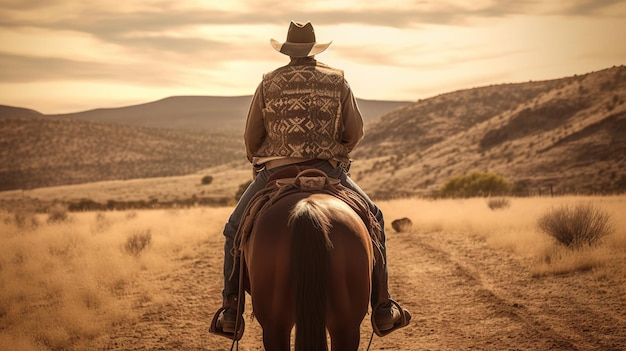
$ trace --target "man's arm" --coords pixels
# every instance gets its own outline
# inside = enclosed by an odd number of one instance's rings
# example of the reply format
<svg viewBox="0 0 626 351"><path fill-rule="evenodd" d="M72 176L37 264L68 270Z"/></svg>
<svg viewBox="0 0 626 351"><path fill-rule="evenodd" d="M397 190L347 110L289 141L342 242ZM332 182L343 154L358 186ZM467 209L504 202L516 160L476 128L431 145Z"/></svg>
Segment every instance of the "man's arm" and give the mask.
<svg viewBox="0 0 626 351"><path fill-rule="evenodd" d="M342 114L344 126L344 131L342 137L341 143L351 152L364 135L363 120L355 98L346 80L344 82L344 86L342 92Z"/></svg>
<svg viewBox="0 0 626 351"><path fill-rule="evenodd" d="M246 148L247 158L251 163L253 159L253 155L261 146L266 137L266 133L263 120L264 99L263 95L262 82L257 88L252 100L248 114L244 136L244 140Z"/></svg>

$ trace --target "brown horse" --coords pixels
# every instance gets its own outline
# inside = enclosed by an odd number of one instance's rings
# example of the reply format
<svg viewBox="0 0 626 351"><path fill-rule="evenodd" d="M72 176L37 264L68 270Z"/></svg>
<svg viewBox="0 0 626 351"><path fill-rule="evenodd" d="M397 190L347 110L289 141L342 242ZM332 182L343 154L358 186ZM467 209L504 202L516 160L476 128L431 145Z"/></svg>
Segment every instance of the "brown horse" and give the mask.
<svg viewBox="0 0 626 351"><path fill-rule="evenodd" d="M300 193L286 195L258 216L248 240L243 249L249 280L254 313L263 330L263 342L266 350L290 350L290 339L291 331L295 324L295 351L328 350L326 329L330 333L332 350L357 350L360 340L360 325L368 310L371 287L371 276L374 254L370 235L360 216L341 200L327 194Z"/></svg>

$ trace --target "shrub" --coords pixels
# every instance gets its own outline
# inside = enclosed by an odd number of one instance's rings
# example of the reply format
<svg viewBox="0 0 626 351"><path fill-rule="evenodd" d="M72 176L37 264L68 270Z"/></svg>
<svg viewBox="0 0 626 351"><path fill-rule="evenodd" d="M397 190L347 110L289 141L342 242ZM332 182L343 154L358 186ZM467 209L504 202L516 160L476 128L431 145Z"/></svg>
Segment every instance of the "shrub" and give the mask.
<svg viewBox="0 0 626 351"><path fill-rule="evenodd" d="M212 183L213 179L213 177L209 175L205 175L207 176L202 177L201 182L202 185L208 185Z"/></svg>
<svg viewBox="0 0 626 351"><path fill-rule="evenodd" d="M34 229L38 227L39 223L34 213L22 211L14 212L13 220L16 226L20 229Z"/></svg>
<svg viewBox="0 0 626 351"><path fill-rule="evenodd" d="M127 253L133 256L139 256L151 243L152 234L150 229L144 229L146 230L138 231L133 233L127 238L126 243L124 247Z"/></svg>
<svg viewBox="0 0 626 351"><path fill-rule="evenodd" d="M560 243L569 248L581 248L585 246L592 246L597 245L602 238L612 233L615 230L610 221L611 216L601 209L589 204L579 204L573 207L565 205L550 210L538 219L538 226L540 230L556 239Z"/></svg>
<svg viewBox="0 0 626 351"><path fill-rule="evenodd" d="M48 220L46 220L50 223L54 223L63 222L68 220L68 207L62 204L58 203L50 207L48 211Z"/></svg>
<svg viewBox="0 0 626 351"><path fill-rule="evenodd" d="M509 208L510 206L510 200L507 198L490 198L487 203L488 207L492 210L502 209Z"/></svg>
<svg viewBox="0 0 626 351"><path fill-rule="evenodd" d="M71 211L92 211L101 210L105 208L105 205L96 202L90 199L88 199L84 198L77 202L73 202L68 205L68 210Z"/></svg>
<svg viewBox="0 0 626 351"><path fill-rule="evenodd" d="M451 177L445 182L440 191L440 195L443 197L465 197L488 196L496 196L509 194L512 188L510 183L502 177L494 173L474 172L466 175Z"/></svg>

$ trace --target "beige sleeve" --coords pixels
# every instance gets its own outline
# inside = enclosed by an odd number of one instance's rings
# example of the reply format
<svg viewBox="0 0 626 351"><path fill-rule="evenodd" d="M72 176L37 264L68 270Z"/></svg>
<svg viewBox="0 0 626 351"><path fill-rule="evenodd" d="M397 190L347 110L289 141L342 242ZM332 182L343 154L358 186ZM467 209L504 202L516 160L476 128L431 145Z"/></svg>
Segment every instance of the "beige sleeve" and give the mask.
<svg viewBox="0 0 626 351"><path fill-rule="evenodd" d="M357 104L356 98L354 96L348 83L344 80L344 85L342 93L342 114L344 126L344 131L342 137L341 143L346 146L350 153L351 152L364 135L363 120Z"/></svg>
<svg viewBox="0 0 626 351"><path fill-rule="evenodd" d="M244 139L247 157L250 162L252 162L254 153L260 148L266 136L266 132L263 120L264 99L263 95L262 82L257 88L252 100L248 114L244 135Z"/></svg>

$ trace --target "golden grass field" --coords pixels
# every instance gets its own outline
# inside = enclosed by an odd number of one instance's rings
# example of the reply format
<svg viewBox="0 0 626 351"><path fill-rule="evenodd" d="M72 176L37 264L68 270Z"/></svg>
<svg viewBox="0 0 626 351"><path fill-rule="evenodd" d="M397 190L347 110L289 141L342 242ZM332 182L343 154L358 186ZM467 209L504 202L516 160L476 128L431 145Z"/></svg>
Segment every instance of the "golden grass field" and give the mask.
<svg viewBox="0 0 626 351"><path fill-rule="evenodd" d="M485 199L446 200L405 199L377 203L386 215L391 290L393 297L413 312L412 325L384 338L374 338L371 350L625 350L626 343L626 195L601 197L510 198L510 208L490 210ZM49 222L46 214L1 212L0 220L0 350L229 350L231 341L207 333L211 316L221 303L223 226L232 207L196 207L185 209L68 213L65 221ZM568 203L593 203L609 213L616 230L597 247L574 251L561 248L536 227L537 218L555 206ZM257 322L250 319L251 305L248 297L246 315L247 330L239 346L241 350L262 350L261 331ZM408 233L396 233L390 228L391 220L409 217L414 225ZM127 247L129 241L142 235L150 238L147 246L136 254ZM361 349L365 350L371 333L368 316L363 322Z"/></svg>

